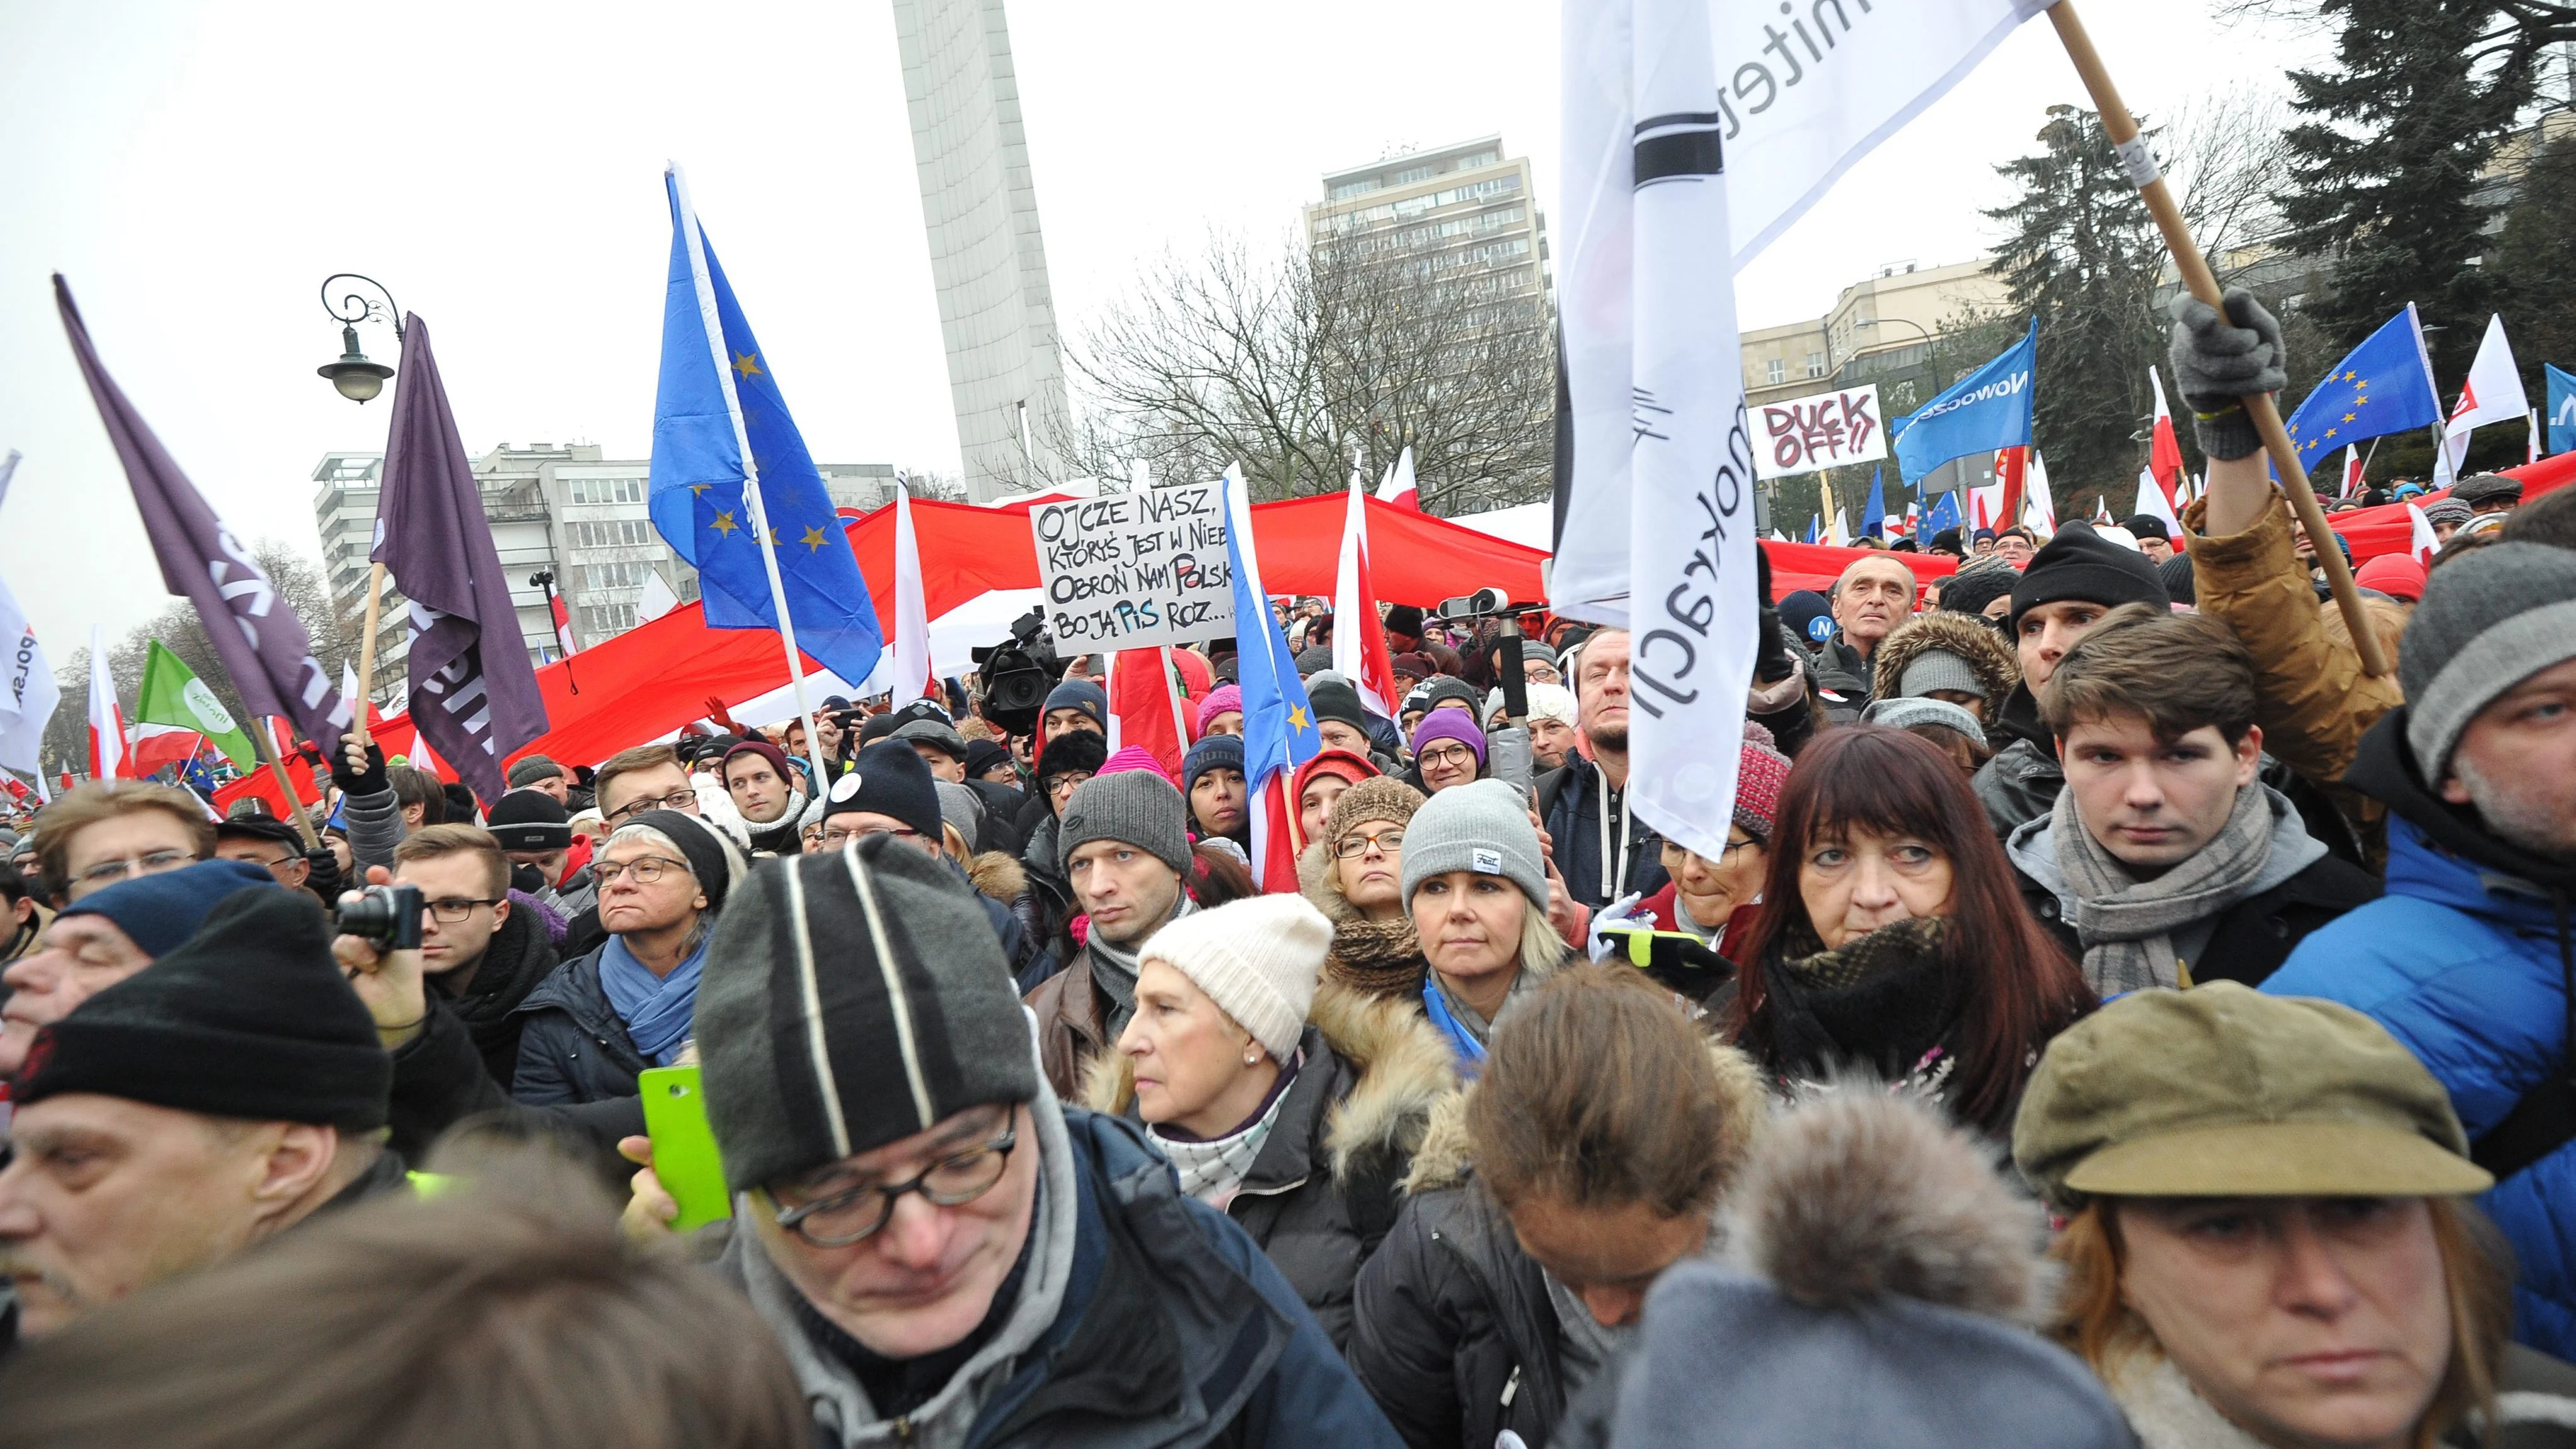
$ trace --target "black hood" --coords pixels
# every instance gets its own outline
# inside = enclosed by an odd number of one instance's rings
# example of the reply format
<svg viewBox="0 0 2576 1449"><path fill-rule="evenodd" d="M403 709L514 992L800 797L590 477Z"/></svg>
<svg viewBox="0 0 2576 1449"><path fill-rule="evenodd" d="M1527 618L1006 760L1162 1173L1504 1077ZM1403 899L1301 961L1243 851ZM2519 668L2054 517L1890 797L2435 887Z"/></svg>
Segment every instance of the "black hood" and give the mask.
<svg viewBox="0 0 2576 1449"><path fill-rule="evenodd" d="M2405 740L2409 709L2403 705L2386 713L2366 731L2342 782L2387 805L2391 812L2413 824L2440 848L2476 865L2564 895L2576 894L2576 865L2544 858L2496 837L2485 828L2473 808L2449 804L2422 778Z"/></svg>

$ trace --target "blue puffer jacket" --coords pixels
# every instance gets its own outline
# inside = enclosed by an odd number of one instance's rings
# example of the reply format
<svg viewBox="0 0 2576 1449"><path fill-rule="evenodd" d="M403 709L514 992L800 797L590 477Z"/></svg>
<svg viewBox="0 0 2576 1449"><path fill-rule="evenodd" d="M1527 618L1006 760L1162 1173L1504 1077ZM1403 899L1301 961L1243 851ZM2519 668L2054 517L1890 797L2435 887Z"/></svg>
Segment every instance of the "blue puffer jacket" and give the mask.
<svg viewBox="0 0 2576 1449"><path fill-rule="evenodd" d="M2445 1086L2471 1142L2497 1127L2529 1089L2569 1069L2570 884L2566 876L2486 835L2470 818L2427 791L2404 751L2402 708L2373 726L2346 781L2391 805L2387 894L2310 934L2261 989L2268 993L2332 999L2370 1014L2413 1051ZM2516 1293L2516 1339L2562 1359L2576 1355L2576 1210L2576 1141L2572 1141L2491 1189L2480 1204L2509 1237L2521 1267Z"/></svg>

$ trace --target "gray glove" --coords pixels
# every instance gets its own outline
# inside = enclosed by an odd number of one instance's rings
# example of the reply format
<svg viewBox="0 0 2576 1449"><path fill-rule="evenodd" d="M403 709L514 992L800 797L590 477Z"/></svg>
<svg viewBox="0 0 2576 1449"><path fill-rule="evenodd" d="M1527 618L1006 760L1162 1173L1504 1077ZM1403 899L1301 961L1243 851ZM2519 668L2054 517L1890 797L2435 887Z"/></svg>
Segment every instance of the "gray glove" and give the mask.
<svg viewBox="0 0 2576 1449"><path fill-rule="evenodd" d="M2169 359L2179 391L2194 414L2194 433L2203 452L2212 459L2230 461L2248 456L2262 448L2260 437L2241 404L2245 397L2279 391L2287 383L2280 325L2245 288L2230 288L2224 294L2226 315L2187 293L2178 294L2168 307L2174 320L2170 335Z"/></svg>

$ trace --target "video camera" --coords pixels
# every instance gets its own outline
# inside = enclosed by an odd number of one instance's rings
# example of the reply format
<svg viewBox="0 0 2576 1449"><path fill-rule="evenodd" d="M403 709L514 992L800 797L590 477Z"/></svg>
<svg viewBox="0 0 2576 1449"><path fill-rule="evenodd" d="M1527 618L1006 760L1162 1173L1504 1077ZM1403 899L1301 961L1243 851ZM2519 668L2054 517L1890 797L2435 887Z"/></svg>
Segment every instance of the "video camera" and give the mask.
<svg viewBox="0 0 2576 1449"><path fill-rule="evenodd" d="M1035 733L1046 698L1065 667L1055 654L1053 642L1044 627L1044 609L1035 607L1011 624L1011 638L1002 644L973 648L970 653L982 683L982 713L989 720L1015 736Z"/></svg>

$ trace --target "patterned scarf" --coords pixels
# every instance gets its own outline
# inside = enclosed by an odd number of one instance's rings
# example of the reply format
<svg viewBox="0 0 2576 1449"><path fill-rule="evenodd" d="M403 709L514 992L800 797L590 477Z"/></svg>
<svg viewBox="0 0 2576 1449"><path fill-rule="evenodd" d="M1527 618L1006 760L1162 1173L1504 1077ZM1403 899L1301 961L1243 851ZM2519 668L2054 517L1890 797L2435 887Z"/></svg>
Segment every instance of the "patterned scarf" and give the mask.
<svg viewBox="0 0 2576 1449"><path fill-rule="evenodd" d="M2271 854L2274 814L2269 790L2256 781L2240 788L2225 828L2201 850L2153 879L2140 881L2085 828L2077 813L2073 789L2060 792L2050 823L2056 860L2078 900L2073 923L2084 951L2082 968L2087 981L2102 998L2150 987L2174 987L2183 984L2183 969L2172 936L2175 931L2218 915L2253 894Z"/></svg>
<svg viewBox="0 0 2576 1449"><path fill-rule="evenodd" d="M1262 1110L1250 1121L1226 1136L1209 1139L1165 1135L1174 1128L1149 1126L1148 1133L1173 1164L1182 1191L1224 1212L1258 1157L1277 1120L1287 1089L1303 1061L1302 1052L1280 1073Z"/></svg>

